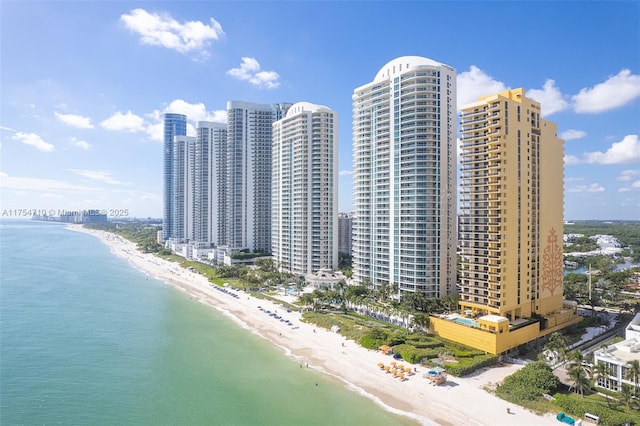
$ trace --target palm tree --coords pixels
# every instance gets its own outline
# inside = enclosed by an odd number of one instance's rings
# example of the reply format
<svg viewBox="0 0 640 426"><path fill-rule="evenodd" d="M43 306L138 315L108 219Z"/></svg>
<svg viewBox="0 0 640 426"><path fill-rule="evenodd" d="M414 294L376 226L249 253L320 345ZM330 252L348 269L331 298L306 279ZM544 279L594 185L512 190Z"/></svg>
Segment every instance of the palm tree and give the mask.
<svg viewBox="0 0 640 426"><path fill-rule="evenodd" d="M565 337L561 332L555 332L550 335L549 341L545 344L544 349L555 354L558 363L560 363L566 359L567 341Z"/></svg>
<svg viewBox="0 0 640 426"><path fill-rule="evenodd" d="M573 388L582 398L584 395L584 390L588 389L589 383L589 379L582 368L576 365L569 368L567 372L568 377L572 380L573 384L570 388Z"/></svg>
<svg viewBox="0 0 640 426"><path fill-rule="evenodd" d="M314 299L315 301L314 296L310 293L305 293L301 295L300 294L298 301L303 307L310 306L311 306L315 308Z"/></svg>
<svg viewBox="0 0 640 426"><path fill-rule="evenodd" d="M430 319L429 315L425 313L415 313L413 317L413 323L418 327L421 329L425 330L427 329L429 325Z"/></svg>
<svg viewBox="0 0 640 426"><path fill-rule="evenodd" d="M624 406L625 404L626 412L628 415L630 405L633 399L633 394L632 396L633 391L631 386L625 383L623 383L619 392L619 400Z"/></svg>
<svg viewBox="0 0 640 426"><path fill-rule="evenodd" d="M583 397L585 389L588 389L589 385L590 368L586 363L582 352L578 350L575 350L570 352L567 356L568 361L567 366L567 373L569 377L573 382L572 388Z"/></svg>
<svg viewBox="0 0 640 426"><path fill-rule="evenodd" d="M599 362L593 366L592 371L592 378L594 381L594 385L597 385L598 381L602 380L604 388L609 388L607 385L610 380L609 378L612 374L612 370L607 364L603 362ZM605 393L606 400L609 408L610 408L610 402L608 393Z"/></svg>
<svg viewBox="0 0 640 426"><path fill-rule="evenodd" d="M633 388L633 393L637 398L638 393L638 389L640 389L640 385L639 381L640 375L640 360L634 360L626 363L628 367L625 374L625 378L633 382L634 383Z"/></svg>

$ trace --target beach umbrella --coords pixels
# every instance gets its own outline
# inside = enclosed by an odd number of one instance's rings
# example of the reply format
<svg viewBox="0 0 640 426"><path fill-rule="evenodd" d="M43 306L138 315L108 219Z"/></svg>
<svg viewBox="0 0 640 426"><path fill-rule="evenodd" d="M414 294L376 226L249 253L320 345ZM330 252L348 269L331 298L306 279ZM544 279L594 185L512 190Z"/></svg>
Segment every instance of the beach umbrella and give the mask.
<svg viewBox="0 0 640 426"><path fill-rule="evenodd" d="M391 367L389 366L384 366L384 367L383 369L388 372L389 372L389 371Z"/></svg>
<svg viewBox="0 0 640 426"><path fill-rule="evenodd" d="M398 363L397 368L402 369L404 369L404 365L403 364L399 364Z"/></svg>
<svg viewBox="0 0 640 426"><path fill-rule="evenodd" d="M391 363L390 364L395 366L396 365L396 361L391 361Z"/></svg>
<svg viewBox="0 0 640 426"><path fill-rule="evenodd" d="M384 366L385 365L381 362L380 361L377 365L378 367L383 368Z"/></svg>

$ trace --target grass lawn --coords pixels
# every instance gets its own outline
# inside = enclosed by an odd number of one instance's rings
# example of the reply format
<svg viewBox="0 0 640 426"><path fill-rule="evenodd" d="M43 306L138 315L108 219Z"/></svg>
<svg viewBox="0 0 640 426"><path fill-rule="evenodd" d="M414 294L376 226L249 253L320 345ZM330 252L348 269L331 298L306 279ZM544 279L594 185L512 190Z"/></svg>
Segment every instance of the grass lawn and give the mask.
<svg viewBox="0 0 640 426"><path fill-rule="evenodd" d="M634 425L640 425L640 411L637 405L630 405L629 409L614 396L607 397L601 394L593 393L581 397L575 393L563 394L568 397L570 402L574 402L586 408L580 412L570 414L580 417L584 415L583 411L589 412L595 415L602 410L611 410L624 416ZM614 424L601 418L601 425ZM563 408L556 405L556 411L564 411ZM566 411L571 412L568 408ZM560 394L555 394L556 397Z"/></svg>

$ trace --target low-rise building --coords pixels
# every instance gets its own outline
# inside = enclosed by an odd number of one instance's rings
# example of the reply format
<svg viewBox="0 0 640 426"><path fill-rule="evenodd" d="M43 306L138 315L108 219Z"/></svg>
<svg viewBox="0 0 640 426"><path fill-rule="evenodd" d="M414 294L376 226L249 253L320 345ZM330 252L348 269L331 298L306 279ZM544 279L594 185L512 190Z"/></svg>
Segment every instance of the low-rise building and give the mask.
<svg viewBox="0 0 640 426"><path fill-rule="evenodd" d="M633 387L638 386L630 373L630 363L640 359L640 313L637 313L625 330L625 340L621 342L610 345L594 352L594 364L604 364L607 369L608 375L598 376L597 386L614 391L620 391L622 384L625 383Z"/></svg>
<svg viewBox="0 0 640 426"><path fill-rule="evenodd" d="M310 285L317 289L328 289L335 290L338 283L342 282L346 282L346 276L342 272L338 271L332 271L329 269L321 269L316 272L305 276L305 281Z"/></svg>

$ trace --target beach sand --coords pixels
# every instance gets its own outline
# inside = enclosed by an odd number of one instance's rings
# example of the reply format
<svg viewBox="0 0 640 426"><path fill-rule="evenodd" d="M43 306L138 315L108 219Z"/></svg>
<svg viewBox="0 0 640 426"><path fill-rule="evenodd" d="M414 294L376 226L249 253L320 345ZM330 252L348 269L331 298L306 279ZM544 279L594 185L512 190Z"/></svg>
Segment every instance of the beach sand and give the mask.
<svg viewBox="0 0 640 426"><path fill-rule="evenodd" d="M401 362L406 366L417 369L417 373L402 382L381 370L377 364L381 362L388 365L393 359L374 350L368 350L334 332L315 327L301 321L301 314L296 312L287 313L276 303L255 298L241 291L233 291L241 296L236 298L213 288L205 277L180 267L175 263L138 251L134 243L112 233L87 229L79 225L69 225L71 229L96 236L108 246L113 253L126 259L135 267L188 293L194 298L228 315L242 326L278 346L300 362L302 366L315 369L331 375L344 382L347 387L373 400L384 408L395 413L411 417L425 425L535 425L558 424L552 414L541 416L502 400L485 390L516 371L522 366L507 364L501 367L485 369L473 375L461 378L449 376L445 384L434 386L422 375L428 370L422 366ZM260 310L258 305L294 322L292 327L269 316Z"/></svg>

